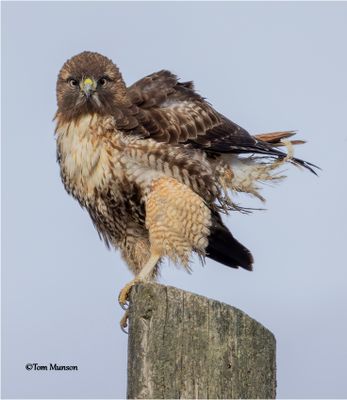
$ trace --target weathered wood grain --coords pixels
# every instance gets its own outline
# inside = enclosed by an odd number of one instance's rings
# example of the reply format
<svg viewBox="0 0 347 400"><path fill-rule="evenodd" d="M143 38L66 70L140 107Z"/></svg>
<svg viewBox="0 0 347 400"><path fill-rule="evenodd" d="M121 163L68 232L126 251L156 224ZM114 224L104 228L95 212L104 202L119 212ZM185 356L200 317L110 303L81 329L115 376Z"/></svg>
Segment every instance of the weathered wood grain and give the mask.
<svg viewBox="0 0 347 400"><path fill-rule="evenodd" d="M275 339L271 332L241 311L226 304L174 288L152 283L134 287L131 294L131 303L129 316L128 379L128 398L151 398L160 399L197 398L275 398L276 386Z"/></svg>

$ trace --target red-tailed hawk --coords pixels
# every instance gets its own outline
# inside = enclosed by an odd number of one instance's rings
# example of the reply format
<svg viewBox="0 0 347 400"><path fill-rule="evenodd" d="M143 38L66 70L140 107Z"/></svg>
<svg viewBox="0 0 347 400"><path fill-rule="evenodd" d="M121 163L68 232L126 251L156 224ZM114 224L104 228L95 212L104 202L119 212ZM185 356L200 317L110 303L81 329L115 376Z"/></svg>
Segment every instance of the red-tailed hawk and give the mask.
<svg viewBox="0 0 347 400"><path fill-rule="evenodd" d="M211 258L230 267L252 270L253 258L249 250L236 240L222 221L220 213L242 208L233 203L232 192L247 192L262 199L257 186L259 182L281 178L276 171L285 162L304 167L313 172L313 165L277 149L285 144L289 147L302 141L282 141L292 136L294 132L280 132L253 136L217 111L195 91L192 82L179 82L175 75L165 70L149 75L127 88L116 65L109 59L97 53L84 52L67 60L59 74L57 84L58 109L56 114L57 156L65 189L88 211L99 234L106 244L119 249L123 258L136 277L120 294L120 303L125 304L129 290L133 283L156 277L161 258L166 256L188 269L191 252Z"/></svg>

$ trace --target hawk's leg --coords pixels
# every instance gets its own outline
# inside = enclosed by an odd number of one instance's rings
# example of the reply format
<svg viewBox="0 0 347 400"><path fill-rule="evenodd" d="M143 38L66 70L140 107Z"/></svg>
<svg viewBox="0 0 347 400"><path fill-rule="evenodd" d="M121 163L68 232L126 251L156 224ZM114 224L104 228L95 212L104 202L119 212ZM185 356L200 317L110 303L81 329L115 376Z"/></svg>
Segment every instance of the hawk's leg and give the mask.
<svg viewBox="0 0 347 400"><path fill-rule="evenodd" d="M208 243L209 228L211 224L211 213L204 200L187 186L170 177L163 177L153 181L146 199L146 227L148 231L150 246L150 255L145 264L135 278L124 287L119 295L119 302L123 308L127 302L128 297L132 287L138 283L147 281L151 279L160 258L166 256L176 263L180 263L189 270L189 258L193 250L203 256ZM123 329L126 325L127 313L121 321Z"/></svg>
<svg viewBox="0 0 347 400"><path fill-rule="evenodd" d="M127 283L124 287L119 293L118 300L120 304L123 309L127 309L125 305L126 305L130 292L133 286L139 283L149 281L152 276L154 269L160 258L160 254L157 254L157 252L153 252L145 265L134 279Z"/></svg>
<svg viewBox="0 0 347 400"><path fill-rule="evenodd" d="M153 252L144 267L134 279L126 284L124 288L120 292L118 298L119 303L124 310L125 308L125 313L120 321L120 325L122 330L127 333L124 329L127 327L128 315L128 310L125 305L127 304L128 298L130 293L133 286L139 283L145 282L150 280L153 275L153 271L157 264L160 258L160 256L157 252Z"/></svg>

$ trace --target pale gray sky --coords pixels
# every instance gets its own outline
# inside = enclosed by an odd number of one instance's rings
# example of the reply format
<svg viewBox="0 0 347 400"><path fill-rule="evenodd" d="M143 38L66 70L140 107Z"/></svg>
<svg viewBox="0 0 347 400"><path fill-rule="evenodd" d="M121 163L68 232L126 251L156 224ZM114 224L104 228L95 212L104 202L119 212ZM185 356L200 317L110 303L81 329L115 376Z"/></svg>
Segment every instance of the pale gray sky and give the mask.
<svg viewBox="0 0 347 400"><path fill-rule="evenodd" d="M57 73L66 59L84 50L98 51L113 59L119 66L128 84L149 73L165 68L171 70L185 80L194 80L197 88L216 108L252 133L296 128L309 143L297 149L297 155L323 167L319 179L307 172L288 167L288 179L280 185L264 188L267 211L246 216L233 213L226 222L237 237L254 252L256 270L252 273L227 268L209 260L203 269L196 261L192 276L167 265L163 268L161 282L217 299L238 307L263 324L276 335L278 347L278 397L347 397L346 365L347 353L346 195L345 156L347 141L346 121L347 99L347 2L273 3L211 3L139 3L103 2L17 3L2 3L2 80L3 88L2 155L3 169L2 350L3 398L113 398L125 396L127 338L117 326L123 312L117 304L117 293L132 278L118 254L106 250L87 215L63 189L56 160L53 116L56 110L55 87ZM79 365L79 372L26 371L25 366L29 362ZM260 207L259 202L240 197L240 203Z"/></svg>

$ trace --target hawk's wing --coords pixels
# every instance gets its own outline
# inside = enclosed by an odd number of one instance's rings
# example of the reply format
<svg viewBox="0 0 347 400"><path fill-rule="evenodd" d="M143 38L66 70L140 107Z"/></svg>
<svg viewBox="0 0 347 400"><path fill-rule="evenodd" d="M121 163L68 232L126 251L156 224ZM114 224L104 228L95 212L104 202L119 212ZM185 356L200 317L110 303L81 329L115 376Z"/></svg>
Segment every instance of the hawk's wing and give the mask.
<svg viewBox="0 0 347 400"><path fill-rule="evenodd" d="M128 93L133 104L139 107L146 118L154 123L156 130L148 132L149 136L156 140L171 143L183 143L190 142L212 150L228 140L230 145L253 144L257 142L245 130L228 120L214 109L205 99L195 92L192 82L179 82L176 76L170 72L164 70L152 74L138 81L128 88Z"/></svg>
<svg viewBox="0 0 347 400"><path fill-rule="evenodd" d="M245 130L215 110L205 99L195 92L192 82L179 82L176 76L168 71L164 70L152 74L138 81L128 88L128 94L133 105L131 114L133 118L128 128L135 133L139 133L144 137L149 137L159 142L164 142L173 144L186 143L210 153L247 153L264 154L271 157L283 158L287 155L276 148L280 141L267 140L267 135L260 135L259 138L252 136ZM312 171L311 164L299 159L291 159L295 163L304 166ZM283 137L290 136L292 132L284 132ZM121 127L127 131L126 126ZM261 141L260 137L266 139ZM137 123L133 124L136 118Z"/></svg>
<svg viewBox="0 0 347 400"><path fill-rule="evenodd" d="M200 137L205 137L208 130L221 124L221 119L218 113L200 96L194 90L191 82L179 83L177 77L168 71L161 71L150 75L140 80L128 88L128 93L132 103L136 105L140 111L138 117L139 121L146 130L147 135L160 142L165 142L174 144L181 143L185 143L190 140L196 140Z"/></svg>

